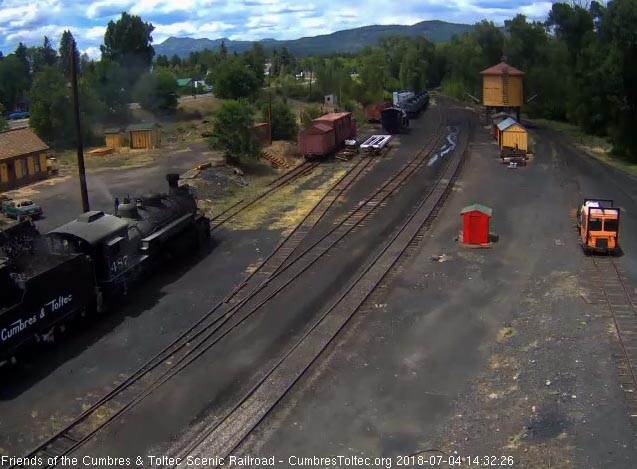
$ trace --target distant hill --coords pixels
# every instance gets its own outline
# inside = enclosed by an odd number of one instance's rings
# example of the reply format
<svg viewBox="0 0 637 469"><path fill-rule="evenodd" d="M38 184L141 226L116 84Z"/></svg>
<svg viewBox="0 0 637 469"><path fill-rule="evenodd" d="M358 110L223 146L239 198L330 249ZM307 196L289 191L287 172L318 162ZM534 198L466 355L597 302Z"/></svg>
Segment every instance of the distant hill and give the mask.
<svg viewBox="0 0 637 469"><path fill-rule="evenodd" d="M258 41L267 49L284 46L293 54L299 56L354 52L368 45L375 45L380 37L391 35L414 36L423 36L433 42L447 42L456 34L461 34L472 29L472 25L450 23L436 20L419 22L411 26L401 25L375 25L340 31L330 34L283 41L269 38ZM206 49L217 50L223 40L229 52L244 52L252 47L252 41L234 41L227 39L200 39L171 37L161 43L154 46L156 55L165 55L169 57L175 54L181 57L187 57L192 52Z"/></svg>

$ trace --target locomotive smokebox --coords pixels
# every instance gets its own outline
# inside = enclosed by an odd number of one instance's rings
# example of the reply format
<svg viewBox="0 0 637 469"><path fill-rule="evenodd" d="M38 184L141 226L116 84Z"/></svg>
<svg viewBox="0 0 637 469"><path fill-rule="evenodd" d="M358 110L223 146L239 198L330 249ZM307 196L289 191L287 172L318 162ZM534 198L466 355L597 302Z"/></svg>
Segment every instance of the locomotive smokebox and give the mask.
<svg viewBox="0 0 637 469"><path fill-rule="evenodd" d="M168 183L169 188L172 189L176 189L178 188L178 184L180 177L180 175L176 173L170 173L166 175L166 179Z"/></svg>

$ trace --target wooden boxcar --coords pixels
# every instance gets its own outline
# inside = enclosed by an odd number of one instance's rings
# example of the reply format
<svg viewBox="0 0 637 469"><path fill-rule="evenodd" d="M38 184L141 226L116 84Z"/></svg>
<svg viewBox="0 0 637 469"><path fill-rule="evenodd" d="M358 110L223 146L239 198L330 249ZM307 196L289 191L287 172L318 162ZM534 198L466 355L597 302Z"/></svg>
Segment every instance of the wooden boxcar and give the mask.
<svg viewBox="0 0 637 469"><path fill-rule="evenodd" d="M325 125L334 130L336 146L339 146L343 145L345 140L355 137L356 133L356 127L355 120L350 112L335 112L333 113L329 113L313 120L313 124L317 124L319 123Z"/></svg>
<svg viewBox="0 0 637 469"><path fill-rule="evenodd" d="M365 117L368 122L380 122L381 118L381 111L388 108L392 105L390 101L381 101L370 105L365 108Z"/></svg>
<svg viewBox="0 0 637 469"><path fill-rule="evenodd" d="M315 122L307 128L300 131L298 135L298 147L301 155L308 159L327 156L333 152L337 147L334 130L329 126L319 122Z"/></svg>

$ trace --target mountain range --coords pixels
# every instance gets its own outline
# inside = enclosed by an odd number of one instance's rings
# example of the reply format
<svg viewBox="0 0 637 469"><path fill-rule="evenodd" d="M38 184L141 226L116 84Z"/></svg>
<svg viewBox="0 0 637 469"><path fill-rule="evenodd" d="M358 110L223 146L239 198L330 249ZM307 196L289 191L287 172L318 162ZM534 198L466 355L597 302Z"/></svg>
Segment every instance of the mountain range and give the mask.
<svg viewBox="0 0 637 469"><path fill-rule="evenodd" d="M448 42L454 35L463 33L473 29L473 25L451 23L436 20L418 22L413 25L374 25L339 31L329 34L290 40L263 39L259 41L267 50L284 46L293 54L297 56L322 55L337 53L351 53L369 45L376 45L379 38L391 35L412 36L422 36L433 42ZM229 52L241 53L251 48L254 41L236 41L225 38L213 39L202 39L170 37L163 42L154 46L156 55L187 57L190 52L199 51L206 49L217 50L223 40Z"/></svg>

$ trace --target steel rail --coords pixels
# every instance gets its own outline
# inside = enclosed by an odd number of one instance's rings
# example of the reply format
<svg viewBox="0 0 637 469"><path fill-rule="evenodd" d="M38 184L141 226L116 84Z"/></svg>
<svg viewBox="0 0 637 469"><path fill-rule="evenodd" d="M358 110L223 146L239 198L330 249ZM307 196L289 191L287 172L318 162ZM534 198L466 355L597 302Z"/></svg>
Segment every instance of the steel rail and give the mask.
<svg viewBox="0 0 637 469"><path fill-rule="evenodd" d="M236 449L258 425L262 422L281 399L285 397L329 345L386 277L412 245L412 241L421 234L421 230L429 228L445 200L459 172L466 154L465 149L457 157L448 159L440 176L413 212L374 258L332 305L319 317L308 331L297 341L223 418L215 425L192 443L180 456L187 456L209 439L212 446L227 444L227 438L233 439L229 447L221 454L207 448L204 452L224 459ZM345 307L348 311L338 328L329 335L317 352L313 351L310 360L303 365L300 371L296 370L290 380L278 394L268 400L267 391L261 391L268 381L273 382L272 387L277 387L286 376L290 378L291 371L281 371L275 380L274 376L294 352L298 350L336 308L340 306L354 290L361 285L367 290L361 298L354 293L354 305ZM407 239L403 241L397 253L391 255L379 276L370 286L365 286L363 281L365 277L381 260L401 235L407 233ZM422 210L432 199L434 203L422 220ZM249 423L247 428L241 428L250 417L245 418L244 414L251 416L257 415L256 419ZM408 234L410 228L414 233Z"/></svg>
<svg viewBox="0 0 637 469"><path fill-rule="evenodd" d="M191 363L247 318L243 318L237 323L233 325L212 343L201 349L202 345L231 318L238 309L267 285L272 278L278 277L284 270L293 265L317 244L344 223L354 214L367 204L363 204L328 233L289 264L282 270L276 270L256 291L251 293L224 315L220 316L191 337L186 337L229 300L224 300L182 334L172 343L167 346L132 375L119 385L100 399L61 431L49 438L27 454L31 456L40 452L46 455L67 455L90 440L91 437L111 423L114 419L139 402ZM178 351L187 347L186 353L175 363L170 363L171 367L140 393L136 395L123 406L103 420L100 424L86 432L81 436L74 435L70 432L86 421L100 408L107 402L111 402L114 397L129 389L144 376L168 359ZM424 156L414 166L414 161L423 155L424 148L417 153L416 158L405 165L396 176L403 174L407 170L409 176L424 163ZM358 162L356 168L360 163L364 167L339 191L339 195L346 190L371 162L375 158L367 158ZM196 338L221 321L220 325L207 335L192 348L191 341ZM266 300L259 303L248 316L253 313L275 295L271 294ZM332 188L337 186L348 174L353 174L351 169ZM61 441L65 442L61 448L51 449ZM317 205L330 194L329 190ZM353 224L347 232L351 231L357 224ZM396 186L400 186L404 181L404 177ZM437 142L440 138L433 138L432 142ZM274 251L268 259L278 252ZM333 204L337 197L326 208ZM250 276L254 275L259 271L255 271ZM14 465L9 468L22 466ZM444 122L440 114L440 121ZM289 239L293 232L285 239ZM176 350L169 350L176 346ZM279 246L284 245L284 240ZM284 285L289 285L291 280ZM361 161L366 161L363 165ZM322 215L315 220L320 219Z"/></svg>
<svg viewBox="0 0 637 469"><path fill-rule="evenodd" d="M71 434L72 430L83 423L105 404L132 386L144 376L161 364L182 348L187 347L192 339L198 336L188 337L192 332L215 312L243 289L249 280L260 275L263 267L267 265L270 260L276 256L285 245L291 241L298 243L303 239L298 236L298 231L303 227L309 232L307 221L311 219L313 224L318 223L327 211L338 199L358 178L367 167L373 162L374 158L362 158L333 185L290 234L284 238L259 267L242 282L241 287L236 289L184 332L113 389L104 395L57 433L48 438L37 447L29 451L27 455L34 455L41 452L48 456L60 456L68 454L105 426L101 425L82 437L76 437ZM46 449L59 440L64 441L61 451L52 450L48 454ZM220 316L201 332L213 325L224 316ZM282 258L277 262L284 262L294 249ZM108 417L108 421L112 420L121 411ZM19 465L11 465L8 469L23 467ZM328 198L330 203L324 204Z"/></svg>

